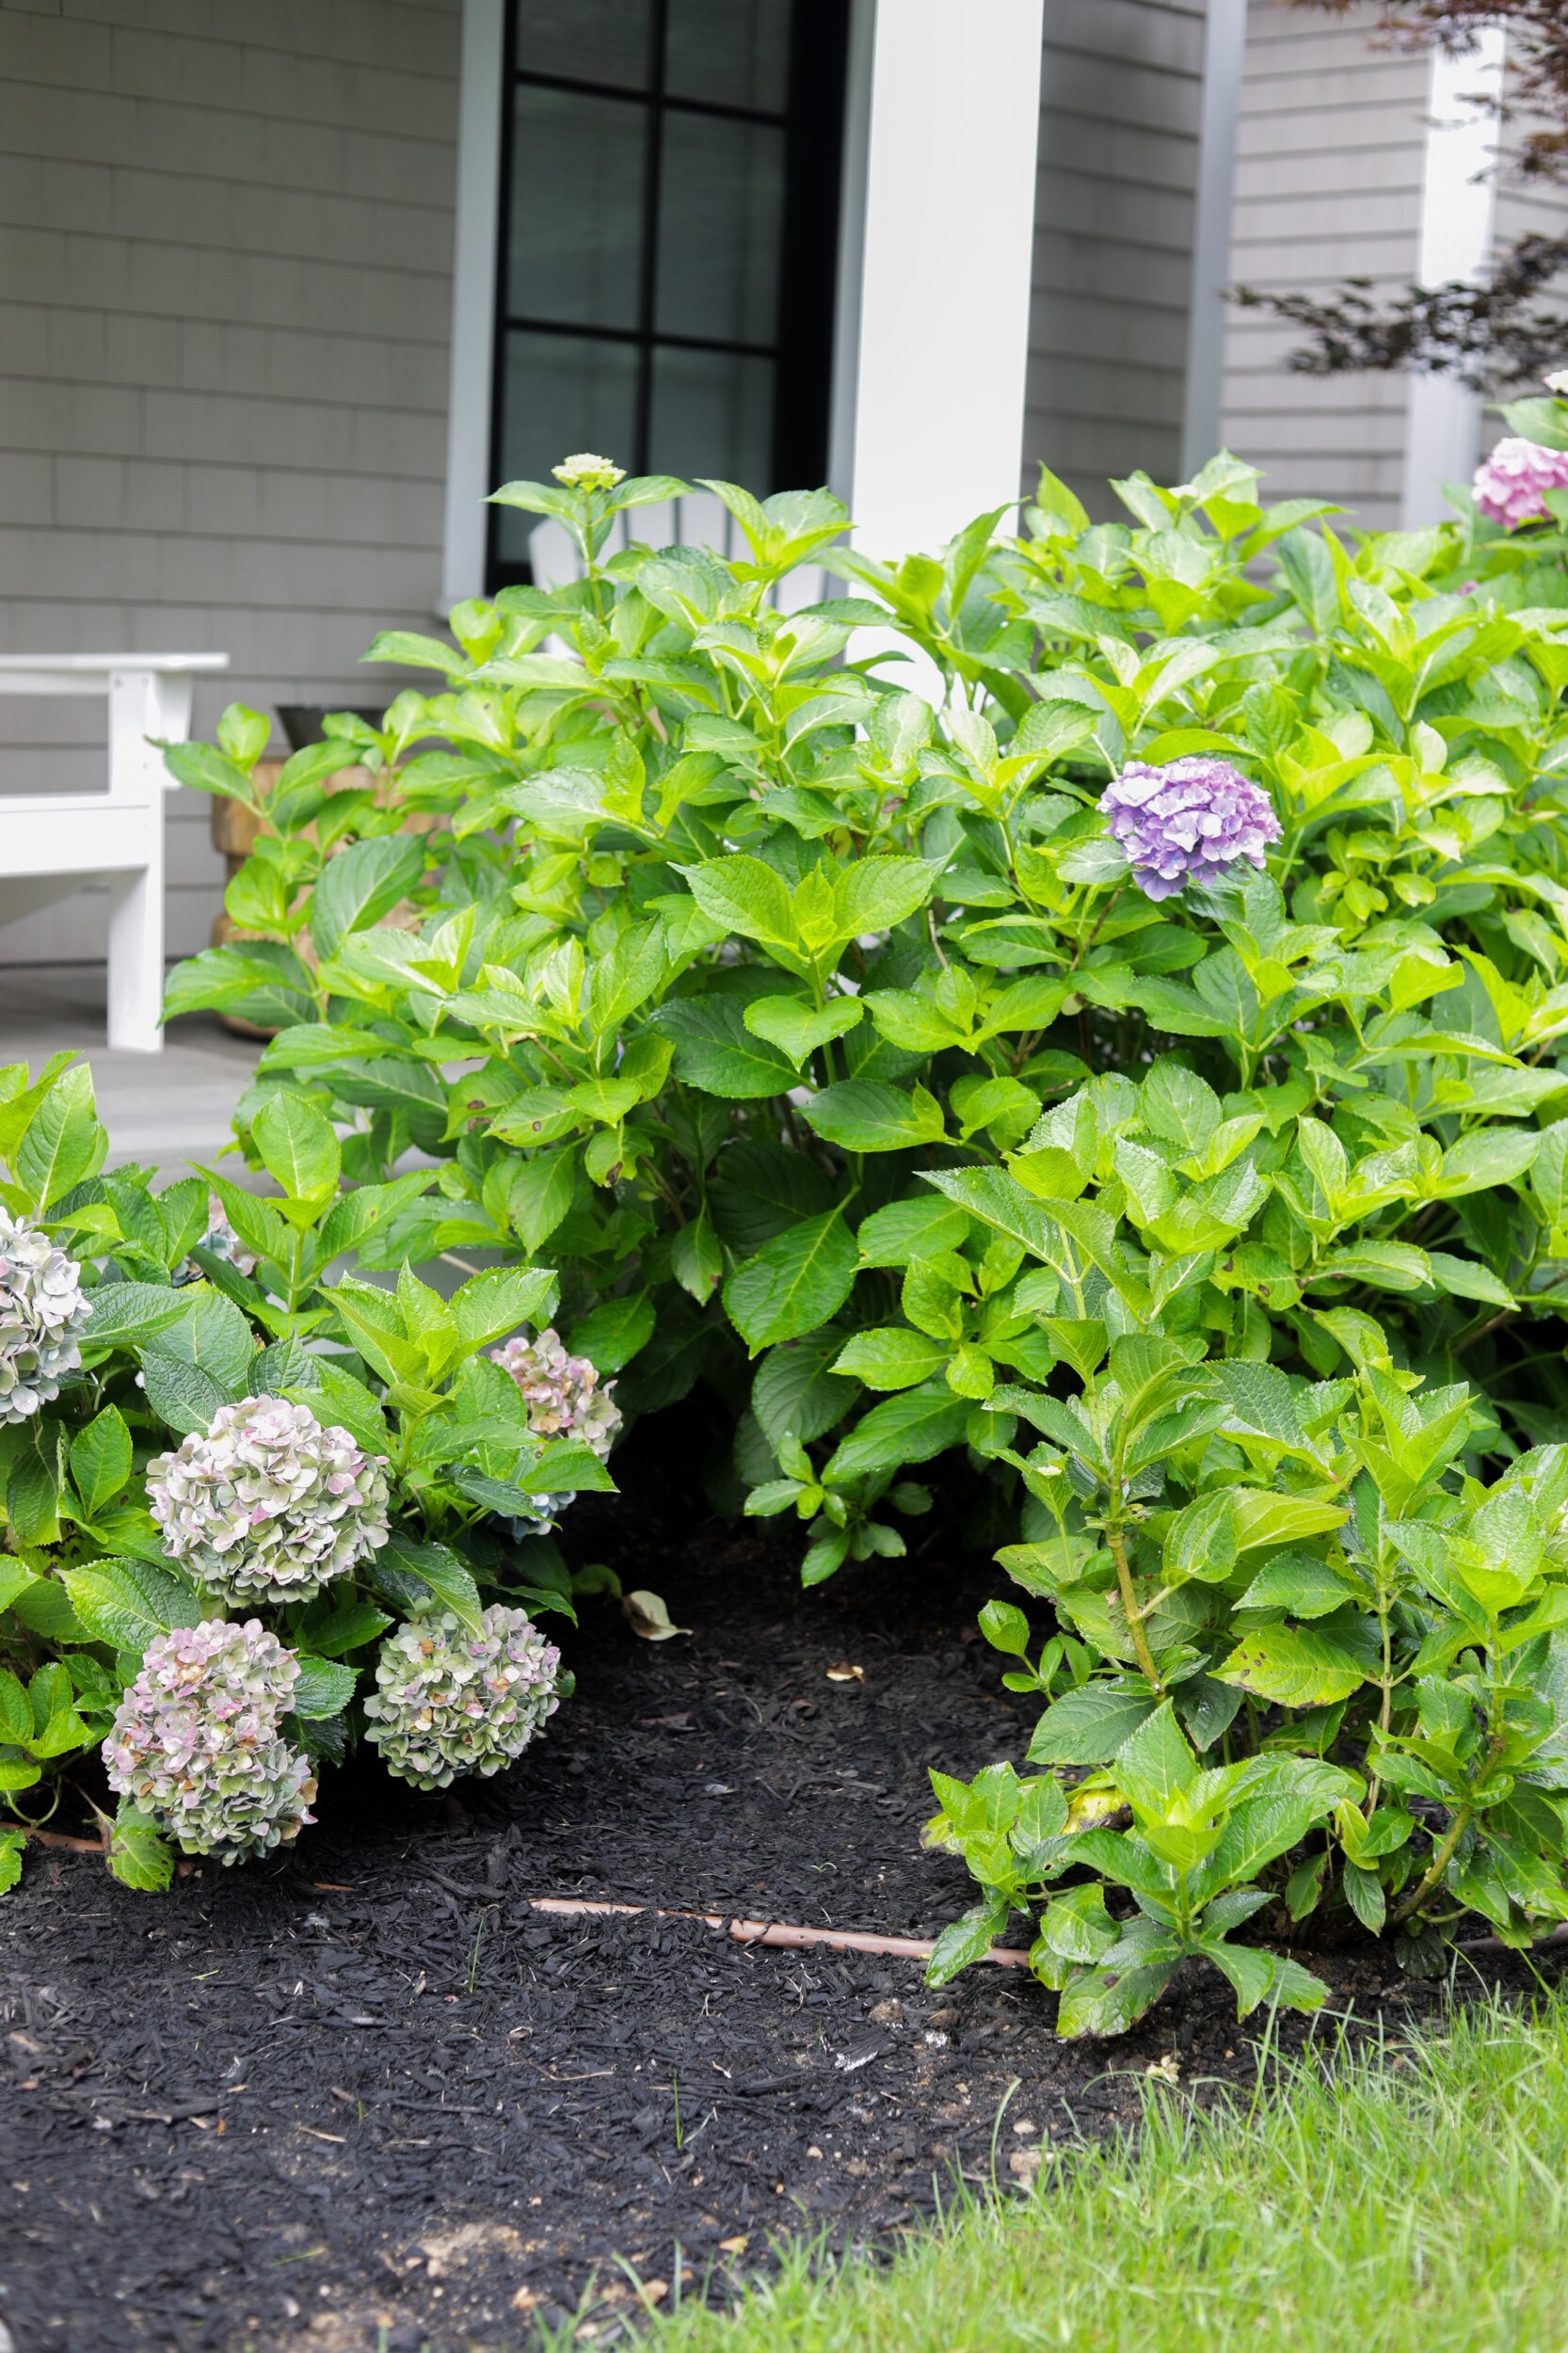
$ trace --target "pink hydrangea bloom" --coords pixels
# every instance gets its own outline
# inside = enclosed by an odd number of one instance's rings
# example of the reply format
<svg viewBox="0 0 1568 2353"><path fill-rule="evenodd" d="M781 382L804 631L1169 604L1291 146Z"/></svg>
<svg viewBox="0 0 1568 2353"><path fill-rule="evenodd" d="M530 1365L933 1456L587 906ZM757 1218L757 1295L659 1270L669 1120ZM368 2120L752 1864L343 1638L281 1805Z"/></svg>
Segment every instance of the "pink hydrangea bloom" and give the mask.
<svg viewBox="0 0 1568 2353"><path fill-rule="evenodd" d="M611 1395L614 1382L600 1385L596 1369L586 1357L571 1357L553 1328L545 1328L534 1340L519 1335L489 1353L492 1361L512 1377L527 1404L530 1430L537 1438L570 1437L585 1443L602 1460L607 1459L623 1418Z"/></svg>
<svg viewBox="0 0 1568 2353"><path fill-rule="evenodd" d="M308 1809L316 1790L310 1761L285 1738L282 1725L300 1673L296 1655L254 1619L241 1624L214 1619L155 1637L146 1650L139 1672L124 1691L103 1752L110 1787L134 1801L188 1853L212 1855L227 1865L291 1841L313 1817Z"/></svg>
<svg viewBox="0 0 1568 2353"><path fill-rule="evenodd" d="M330 1579L346 1574L387 1542L389 1495L384 1458L369 1456L344 1428L321 1425L307 1407L266 1395L218 1407L207 1432L187 1434L177 1450L157 1456L147 1465L149 1508L163 1531L168 1555L224 1595L297 1602L311 1598Z"/></svg>
<svg viewBox="0 0 1568 2353"><path fill-rule="evenodd" d="M449 1612L401 1625L382 1645L376 1672L376 1692L364 1702L368 1740L378 1747L389 1772L425 1790L444 1787L460 1774L493 1775L517 1759L558 1706L559 1650L537 1630L524 1611L497 1603L485 1609L477 1631Z"/></svg>
<svg viewBox="0 0 1568 2353"><path fill-rule="evenodd" d="M1488 519L1511 530L1529 521L1550 519L1544 497L1549 489L1568 488L1568 451L1554 450L1520 438L1512 437L1500 440L1476 472L1472 485L1477 505Z"/></svg>

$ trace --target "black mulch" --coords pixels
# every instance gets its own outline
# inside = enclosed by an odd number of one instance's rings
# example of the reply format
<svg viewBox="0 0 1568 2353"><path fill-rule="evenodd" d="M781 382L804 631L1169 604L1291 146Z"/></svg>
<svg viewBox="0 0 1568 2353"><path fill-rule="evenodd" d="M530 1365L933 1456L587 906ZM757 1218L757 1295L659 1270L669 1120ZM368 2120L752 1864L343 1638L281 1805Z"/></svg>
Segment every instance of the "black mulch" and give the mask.
<svg viewBox="0 0 1568 2353"><path fill-rule="evenodd" d="M366 1772L327 1784L317 1827L288 1858L233 1872L196 1869L165 1899L127 1894L89 1857L31 1854L23 1887L0 1904L0 2303L19 2353L466 2353L527 2345L536 2320L583 2310L600 2343L647 2302L732 2292L785 2230L886 2247L929 2214L946 2181L1027 2181L1035 2150L1099 2135L1134 2114L1143 2072L1174 2057L1185 2081L1253 2080L1252 2041L1216 1979L1184 1981L1135 2033L1111 2045L1058 2044L1050 1998L1019 1973L986 1967L929 1993L914 1962L744 1948L693 1922L541 1917L525 1894L574 1895L929 1936L968 1901L962 1866L919 1848L930 1764L962 1772L1023 1750L1033 1710L1008 1692L972 1619L998 1576L934 1544L923 1560L873 1565L803 1595L788 1536L713 1523L652 1476L652 1432L621 1500L580 1504L568 1527L577 1558L611 1560L627 1586L659 1590L689 1637L651 1645L598 1601L567 1644L581 1692L516 1771L449 1800L395 1792ZM1337 2008L1422 2009L1439 1998L1370 1956L1330 1961Z"/></svg>

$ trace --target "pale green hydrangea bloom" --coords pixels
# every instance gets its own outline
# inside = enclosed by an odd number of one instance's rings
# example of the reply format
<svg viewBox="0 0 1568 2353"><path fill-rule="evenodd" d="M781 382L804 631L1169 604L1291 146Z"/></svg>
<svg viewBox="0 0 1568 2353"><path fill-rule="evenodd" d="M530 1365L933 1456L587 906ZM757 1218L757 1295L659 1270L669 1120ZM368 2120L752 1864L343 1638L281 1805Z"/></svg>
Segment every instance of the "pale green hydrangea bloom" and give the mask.
<svg viewBox="0 0 1568 2353"><path fill-rule="evenodd" d="M625 471L604 457L589 453L579 453L568 456L552 470L555 478L568 488L609 491L625 478Z"/></svg>
<svg viewBox="0 0 1568 2353"><path fill-rule="evenodd" d="M495 1603L483 1611L480 1632L463 1625L452 1611L401 1625L382 1643L376 1673L376 1691L364 1702L368 1739L379 1749L388 1771L422 1789L442 1788L463 1774L494 1775L520 1755L558 1705L559 1654L521 1610Z"/></svg>

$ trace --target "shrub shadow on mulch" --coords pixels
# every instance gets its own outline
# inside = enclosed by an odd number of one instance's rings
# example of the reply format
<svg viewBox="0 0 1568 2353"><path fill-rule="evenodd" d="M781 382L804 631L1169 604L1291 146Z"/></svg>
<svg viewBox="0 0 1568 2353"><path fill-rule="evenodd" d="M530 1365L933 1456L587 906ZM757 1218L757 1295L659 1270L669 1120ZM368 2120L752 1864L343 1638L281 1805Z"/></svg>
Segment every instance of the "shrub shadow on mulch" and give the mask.
<svg viewBox="0 0 1568 2353"><path fill-rule="evenodd" d="M675 2292L727 2294L788 2230L883 2247L928 2216L943 2181L1027 2182L1036 2151L1099 2135L1135 2117L1144 2071L1174 2059L1186 2082L1252 2082L1255 2042L1217 1978L1189 1975L1135 2033L1111 2044L1058 2044L1050 1998L1019 1973L983 1967L932 1994L910 1961L745 1948L693 1921L541 1916L525 1897L549 1894L928 1936L968 1901L962 1865L920 1849L930 1764L967 1774L1000 1754L1021 1760L1035 1710L1008 1692L972 1621L999 1574L938 1538L911 1561L875 1564L802 1594L790 1534L714 1522L684 1493L682 1424L665 1417L627 1449L621 1498L584 1499L568 1524L573 1558L609 1560L627 1587L654 1587L689 1635L657 1645L634 1639L613 1603L592 1601L565 1644L580 1694L510 1775L426 1801L360 1770L343 1774L296 1852L238 1872L197 1868L165 1899L128 1894L89 1857L31 1855L23 1887L1 1905L0 2309L21 2353L404 2353L516 2347L593 2292L600 2343L640 2309L630 2270L656 2308ZM1442 1997L1370 1950L1328 1961L1337 2009L1423 2015ZM1528 1986L1529 1971L1506 1961L1489 1979Z"/></svg>

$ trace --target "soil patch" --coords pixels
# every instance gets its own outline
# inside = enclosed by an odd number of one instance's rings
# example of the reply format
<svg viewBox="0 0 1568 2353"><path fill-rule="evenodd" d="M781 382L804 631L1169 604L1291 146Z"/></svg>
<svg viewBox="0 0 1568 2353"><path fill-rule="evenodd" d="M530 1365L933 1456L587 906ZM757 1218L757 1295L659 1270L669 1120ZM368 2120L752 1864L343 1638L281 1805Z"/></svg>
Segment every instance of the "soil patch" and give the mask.
<svg viewBox="0 0 1568 2353"><path fill-rule="evenodd" d="M800 1593L791 1539L712 1522L670 1492L649 1431L625 1465L623 1497L580 1504L568 1527L576 1558L610 1560L627 1585L657 1589L689 1636L656 1645L633 1638L612 1603L590 1603L566 1645L580 1692L514 1772L445 1801L392 1791L370 1774L341 1776L296 1854L237 1872L198 1868L163 1899L127 1894L88 1858L35 1855L0 1917L0 2305L19 2352L492 2353L527 2345L537 2321L587 2308L600 2343L678 2293L727 2295L788 2231L883 2247L928 2216L945 2180L1027 2182L1039 2151L1100 2135L1134 2115L1144 2071L1174 2060L1185 2083L1253 2080L1252 2045L1216 1977L1192 1975L1131 2035L1110 2044L1058 2044L1051 1999L1019 1972L982 1968L932 1994L910 1961L745 1948L693 1922L539 1915L527 1895L571 1896L929 1936L968 1900L962 1865L920 1849L930 1764L967 1773L1000 1754L1021 1758L1034 1709L1007 1692L972 1621L998 1573L931 1552ZM1353 1954L1329 1963L1338 2009L1425 2012L1440 1994Z"/></svg>

